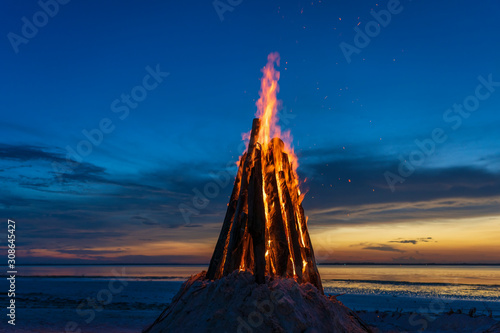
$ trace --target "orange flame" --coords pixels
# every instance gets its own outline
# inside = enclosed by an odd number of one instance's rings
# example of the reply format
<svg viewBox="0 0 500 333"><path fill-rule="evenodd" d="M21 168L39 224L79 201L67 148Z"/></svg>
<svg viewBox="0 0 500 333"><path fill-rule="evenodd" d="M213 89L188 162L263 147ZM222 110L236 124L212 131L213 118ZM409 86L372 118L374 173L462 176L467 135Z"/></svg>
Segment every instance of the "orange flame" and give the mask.
<svg viewBox="0 0 500 333"><path fill-rule="evenodd" d="M261 88L259 92L260 99L256 102L257 110L256 115L261 121L261 125L258 140L263 146L267 146L271 139L275 137L281 138L285 145L284 152L288 154L289 161L296 176L296 172L298 165L298 159L294 151L292 143L292 137L289 130L282 132L278 123L279 119L278 114L278 110L281 106L282 102L276 98L279 91L278 81L280 77L280 72L276 70L274 64L280 66L280 58L279 53L275 52L268 55L268 61L265 67L261 70L263 74L261 81Z"/></svg>
<svg viewBox="0 0 500 333"><path fill-rule="evenodd" d="M241 156L239 168L224 225L229 225L229 230L224 227L221 236L226 235L223 251L220 237L216 247L209 270L211 277L221 276L237 269L241 271L255 269L256 273L274 275L292 277L298 282L311 282L322 290L321 281L318 274L307 226L307 219L301 204L304 194L300 192L297 173L298 161L292 145L292 137L289 131L282 131L279 125L279 109L282 103L277 98L280 74L275 68L280 62L279 53L270 53L268 57L268 62L262 70L261 88L259 92L260 97L256 103L258 121L254 121L250 132L243 134L243 138L247 143L248 151ZM222 251L224 260L220 261ZM215 267L217 273L211 273ZM255 192L256 188L263 193Z"/></svg>
<svg viewBox="0 0 500 333"><path fill-rule="evenodd" d="M274 69L274 65L275 61L278 67L280 59L278 53L272 53L268 55L268 62L262 70L263 74L261 81L261 89L259 93L260 99L256 102L257 110L256 116L261 119L261 127L258 141L262 144L267 145L272 137L280 137L280 128L277 123L278 121L277 113L280 102L278 101L276 96L279 91L278 81L280 77L280 73Z"/></svg>

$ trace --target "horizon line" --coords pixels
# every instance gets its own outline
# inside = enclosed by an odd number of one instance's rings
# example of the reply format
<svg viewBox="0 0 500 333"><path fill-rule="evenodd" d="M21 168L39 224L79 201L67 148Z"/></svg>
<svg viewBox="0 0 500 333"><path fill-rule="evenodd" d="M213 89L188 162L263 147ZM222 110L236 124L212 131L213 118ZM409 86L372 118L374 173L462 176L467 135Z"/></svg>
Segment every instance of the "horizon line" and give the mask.
<svg viewBox="0 0 500 333"><path fill-rule="evenodd" d="M15 265L19 267L28 266L207 266L208 269L208 263L41 263L19 264ZM499 266L500 263L383 263L363 262L359 263L355 262L342 262L340 263L315 263L319 266L330 265L334 266L351 265L375 265L406 266L477 266Z"/></svg>

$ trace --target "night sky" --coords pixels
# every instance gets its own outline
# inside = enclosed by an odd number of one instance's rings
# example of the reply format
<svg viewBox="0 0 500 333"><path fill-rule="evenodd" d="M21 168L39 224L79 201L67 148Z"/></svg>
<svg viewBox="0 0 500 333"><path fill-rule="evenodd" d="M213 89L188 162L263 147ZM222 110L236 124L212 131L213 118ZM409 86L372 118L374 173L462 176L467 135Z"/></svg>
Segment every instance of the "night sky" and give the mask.
<svg viewBox="0 0 500 333"><path fill-rule="evenodd" d="M494 0L474 1L245 1L60 1L42 0L42 7L35 1L5 1L0 15L3 38L1 53L0 177L2 218L16 220L19 263L208 263L220 230L242 147L242 134L250 130L260 85L261 70L270 52L280 52L280 127L291 130L300 164L298 170L307 194L303 202L318 262L473 263L500 263L500 67L499 2ZM6 230L0 230L3 247L6 243ZM49 14L40 14L44 3Z"/></svg>

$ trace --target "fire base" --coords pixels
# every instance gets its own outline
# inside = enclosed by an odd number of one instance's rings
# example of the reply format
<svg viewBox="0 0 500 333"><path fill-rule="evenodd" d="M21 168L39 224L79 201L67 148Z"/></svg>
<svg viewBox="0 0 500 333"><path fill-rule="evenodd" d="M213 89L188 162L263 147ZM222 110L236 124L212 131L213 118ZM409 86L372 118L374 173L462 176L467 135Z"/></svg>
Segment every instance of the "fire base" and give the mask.
<svg viewBox="0 0 500 333"><path fill-rule="evenodd" d="M171 303L151 326L145 329L142 333L191 332L290 332L355 333L370 332L368 326L359 319L355 313L346 307L333 296L328 297L319 292L317 288L308 283L298 284L294 279L286 278L272 278L266 277L263 284L255 284L255 276L249 272L240 272L236 271L220 279L213 281L207 280L204 272L194 276L185 282Z"/></svg>

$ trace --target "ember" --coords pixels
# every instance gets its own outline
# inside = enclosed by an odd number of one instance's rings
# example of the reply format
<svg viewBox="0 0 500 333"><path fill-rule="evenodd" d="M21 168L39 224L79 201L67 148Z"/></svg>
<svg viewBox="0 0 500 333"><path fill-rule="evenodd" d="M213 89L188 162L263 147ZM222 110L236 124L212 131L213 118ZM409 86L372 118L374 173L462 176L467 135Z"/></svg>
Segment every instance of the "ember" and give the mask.
<svg viewBox="0 0 500 333"><path fill-rule="evenodd" d="M317 269L313 250L307 227L307 219L301 204L303 197L299 188L299 181L296 171L298 165L297 158L291 145L291 137L289 132L282 133L277 123L278 119L277 114L279 103L277 99L279 72L274 69L274 62L279 66L279 54L273 53L268 56L268 62L262 71L264 75L261 81L260 99L256 103L258 110L250 132L247 150L241 157L238 171L219 238L214 251L206 277L212 280L226 276L236 270L253 272L257 283L265 283L265 275L293 278L300 283L310 282L323 294L321 280Z"/></svg>

